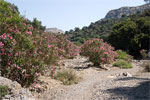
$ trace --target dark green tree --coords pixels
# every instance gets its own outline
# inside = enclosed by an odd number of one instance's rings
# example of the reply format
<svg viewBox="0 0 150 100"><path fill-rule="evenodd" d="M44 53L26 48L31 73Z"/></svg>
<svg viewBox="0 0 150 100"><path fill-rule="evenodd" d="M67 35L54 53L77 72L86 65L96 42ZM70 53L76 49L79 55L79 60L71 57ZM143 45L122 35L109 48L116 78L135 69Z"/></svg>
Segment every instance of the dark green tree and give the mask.
<svg viewBox="0 0 150 100"><path fill-rule="evenodd" d="M118 22L120 23L115 24L108 38L109 43L113 45L116 49L121 49L126 51L135 56L138 55L140 50L143 49L149 50L150 31L150 17L148 13L148 11L147 10L145 14L145 12L142 14L138 16L131 16L131 18L127 19L129 20Z"/></svg>

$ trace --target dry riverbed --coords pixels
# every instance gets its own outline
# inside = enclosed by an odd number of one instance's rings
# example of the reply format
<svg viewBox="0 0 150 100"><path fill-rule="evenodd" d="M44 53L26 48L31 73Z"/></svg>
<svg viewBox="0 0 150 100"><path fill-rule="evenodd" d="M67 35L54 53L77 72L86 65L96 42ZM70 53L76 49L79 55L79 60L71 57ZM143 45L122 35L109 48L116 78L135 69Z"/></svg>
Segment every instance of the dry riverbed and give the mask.
<svg viewBox="0 0 150 100"><path fill-rule="evenodd" d="M140 65L141 62L136 61L132 62L133 68L129 69L120 69L116 67L110 67L110 70L104 70L94 67L89 67L90 62L87 62L87 58L86 58L79 56L74 59L68 59L63 61L64 65L63 67L65 68L74 70L82 79L78 84L76 84L68 86L62 85L62 83L56 80L52 79L48 77L43 77L45 76L40 77L41 83L37 92L33 92L35 97L36 97L36 100L149 100L150 98L150 73L144 73L142 72L143 68ZM110 66L112 65L107 65Z"/></svg>

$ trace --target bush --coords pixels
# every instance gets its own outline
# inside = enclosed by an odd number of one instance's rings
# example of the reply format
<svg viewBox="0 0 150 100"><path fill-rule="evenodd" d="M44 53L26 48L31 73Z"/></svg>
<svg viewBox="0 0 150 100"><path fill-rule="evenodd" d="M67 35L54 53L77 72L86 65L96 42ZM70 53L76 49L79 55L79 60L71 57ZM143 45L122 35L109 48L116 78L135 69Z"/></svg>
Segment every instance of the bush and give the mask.
<svg viewBox="0 0 150 100"><path fill-rule="evenodd" d="M116 53L119 55L115 57L117 58L115 59L120 59L130 61L134 58L133 57L129 55L125 52L121 50L117 50Z"/></svg>
<svg viewBox="0 0 150 100"><path fill-rule="evenodd" d="M34 19L33 22L19 15L18 11L14 12L15 10L12 5L8 3L3 0L0 0L0 69L1 75L19 83L23 86L28 86L37 80L38 76L42 73L43 73L44 69L47 68L51 67L53 65L57 65L57 61L61 58L72 58L77 55L79 49L74 44L70 42L63 36L57 36L53 34L47 33L44 32L44 27L40 24L42 23L36 20L38 19Z"/></svg>
<svg viewBox="0 0 150 100"><path fill-rule="evenodd" d="M108 44L103 42L103 40L99 39L92 39L94 40L89 40L85 41L85 42L81 48L81 53L79 53L83 56L89 57L89 61L90 61L94 63L94 65L99 66L100 64L104 64L113 62L115 57L116 57L116 54L113 50L115 49Z"/></svg>
<svg viewBox="0 0 150 100"><path fill-rule="evenodd" d="M144 69L146 72L150 72L150 62L148 61L144 61L142 65L142 67L146 68Z"/></svg>
<svg viewBox="0 0 150 100"><path fill-rule="evenodd" d="M122 60L118 60L112 65L115 66L122 68L132 68L131 62L130 64L128 61Z"/></svg>
<svg viewBox="0 0 150 100"><path fill-rule="evenodd" d="M64 85L68 85L77 84L79 81L79 77L75 74L76 73L71 70L65 70L67 69L63 70L58 72L57 73L55 77L55 79L62 81Z"/></svg>
<svg viewBox="0 0 150 100"><path fill-rule="evenodd" d="M141 51L140 49L140 54L141 54L143 59L147 59L145 58L149 55L147 55L147 50L142 49Z"/></svg>
<svg viewBox="0 0 150 100"><path fill-rule="evenodd" d="M0 99L3 99L1 98L8 94L9 90L8 91L8 86L6 86L0 85Z"/></svg>

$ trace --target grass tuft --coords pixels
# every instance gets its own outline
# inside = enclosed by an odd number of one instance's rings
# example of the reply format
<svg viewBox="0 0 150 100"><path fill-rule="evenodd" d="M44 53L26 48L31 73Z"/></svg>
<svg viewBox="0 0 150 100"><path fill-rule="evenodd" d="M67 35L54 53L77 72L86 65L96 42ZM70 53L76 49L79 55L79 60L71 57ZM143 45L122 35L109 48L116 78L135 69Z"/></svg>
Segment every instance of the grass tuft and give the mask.
<svg viewBox="0 0 150 100"><path fill-rule="evenodd" d="M115 66L122 68L129 69L127 68L132 68L131 62L130 64L128 61L122 60L118 60L112 65Z"/></svg>
<svg viewBox="0 0 150 100"><path fill-rule="evenodd" d="M64 69L64 70L57 72L56 77L55 75L55 79L56 79L63 82L64 85L68 85L77 84L78 83L80 79L76 74L74 71L70 70L68 70Z"/></svg>
<svg viewBox="0 0 150 100"><path fill-rule="evenodd" d="M142 65L143 68L144 66L144 71L146 72L150 72L150 61L144 61Z"/></svg>
<svg viewBox="0 0 150 100"><path fill-rule="evenodd" d="M119 59L128 60L126 61L130 61L134 58L132 56L127 54L126 52L121 50L117 50L116 53L119 55L115 58Z"/></svg>
<svg viewBox="0 0 150 100"><path fill-rule="evenodd" d="M8 94L8 86L6 86L0 85L0 99L6 95Z"/></svg>

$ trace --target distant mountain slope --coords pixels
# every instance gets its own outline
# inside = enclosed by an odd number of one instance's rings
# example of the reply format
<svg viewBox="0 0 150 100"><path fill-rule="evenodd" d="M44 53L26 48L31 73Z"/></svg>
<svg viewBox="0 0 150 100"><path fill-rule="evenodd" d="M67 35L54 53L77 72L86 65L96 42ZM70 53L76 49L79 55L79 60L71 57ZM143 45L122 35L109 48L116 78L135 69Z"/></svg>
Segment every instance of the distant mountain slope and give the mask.
<svg viewBox="0 0 150 100"><path fill-rule="evenodd" d="M46 32L55 33L56 34L57 33L64 34L64 31L60 30L62 29L54 28L48 28L44 31Z"/></svg>
<svg viewBox="0 0 150 100"><path fill-rule="evenodd" d="M111 18L120 18L125 15L126 16L127 16L141 12L145 10L146 9L150 9L150 4L145 4L145 5L134 7L121 7L121 8L109 11L105 17L106 19Z"/></svg>
<svg viewBox="0 0 150 100"><path fill-rule="evenodd" d="M107 37L110 32L111 32L113 25L120 21L125 20L130 17L128 16L131 15L132 15L136 13L136 15L138 15L142 13L145 9L150 9L150 4L145 4L145 5L134 7L123 7L116 10L113 10L109 11L105 18L102 19L90 24L89 26L85 26L81 29L80 30L77 26L74 30L67 31L66 30L65 35L67 35L69 40L78 44L80 44L84 42L84 40L87 40L93 38L104 38L102 39L107 40Z"/></svg>

